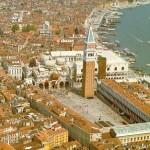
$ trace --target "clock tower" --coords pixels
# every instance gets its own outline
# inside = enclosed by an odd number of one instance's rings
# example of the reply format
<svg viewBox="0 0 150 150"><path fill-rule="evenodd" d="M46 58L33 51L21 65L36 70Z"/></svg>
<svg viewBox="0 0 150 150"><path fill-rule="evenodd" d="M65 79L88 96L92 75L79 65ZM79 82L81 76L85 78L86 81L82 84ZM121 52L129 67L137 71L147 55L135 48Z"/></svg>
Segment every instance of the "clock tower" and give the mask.
<svg viewBox="0 0 150 150"><path fill-rule="evenodd" d="M92 27L90 27L88 33L86 41L86 48L84 49L83 62L83 72L82 89L82 93L83 97L89 98L93 98L94 96L94 85L95 69L96 52L96 44L95 39L93 33Z"/></svg>

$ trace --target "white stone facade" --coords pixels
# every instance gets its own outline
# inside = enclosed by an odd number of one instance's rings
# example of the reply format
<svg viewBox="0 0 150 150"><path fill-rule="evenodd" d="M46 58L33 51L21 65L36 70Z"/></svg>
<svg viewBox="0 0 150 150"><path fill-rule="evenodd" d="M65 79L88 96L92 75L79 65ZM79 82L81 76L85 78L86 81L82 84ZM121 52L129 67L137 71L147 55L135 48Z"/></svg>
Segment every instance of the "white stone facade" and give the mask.
<svg viewBox="0 0 150 150"><path fill-rule="evenodd" d="M72 72L70 76L70 77L75 79L75 81L80 82L82 81L83 62L83 51L53 51L53 52L42 54L41 58L45 65L46 64L50 61L55 61L56 66L56 68L58 64L57 63L61 61L62 62L61 65L67 66L72 70L69 72ZM95 53L96 56L94 56L95 58L95 76L97 76L98 72L98 57L101 56L106 58L106 78L109 79L114 79L118 81L126 80L128 77L128 62L124 60L116 54L113 52L109 50L101 50L97 49ZM54 64L53 65L54 67ZM70 67L71 66L73 67Z"/></svg>
<svg viewBox="0 0 150 150"><path fill-rule="evenodd" d="M22 76L23 72L22 67L23 67L20 61L14 60L16 61L13 61L7 65L7 69L9 74L16 79L21 80L22 80Z"/></svg>

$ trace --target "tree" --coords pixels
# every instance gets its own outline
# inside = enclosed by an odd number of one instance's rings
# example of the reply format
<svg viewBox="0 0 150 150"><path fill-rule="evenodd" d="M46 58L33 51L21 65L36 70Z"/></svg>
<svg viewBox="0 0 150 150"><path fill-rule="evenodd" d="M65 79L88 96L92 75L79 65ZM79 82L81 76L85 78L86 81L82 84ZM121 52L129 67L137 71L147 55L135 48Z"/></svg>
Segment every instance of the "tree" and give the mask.
<svg viewBox="0 0 150 150"><path fill-rule="evenodd" d="M79 34L79 30L76 26L75 30L75 34Z"/></svg>
<svg viewBox="0 0 150 150"><path fill-rule="evenodd" d="M35 58L31 58L29 62L29 67L35 67L36 65L36 59Z"/></svg>
<svg viewBox="0 0 150 150"><path fill-rule="evenodd" d="M34 31L35 30L35 26L33 25L28 24L22 28L22 32L27 32Z"/></svg>
<svg viewBox="0 0 150 150"><path fill-rule="evenodd" d="M40 83L39 86L42 90L44 87L42 83Z"/></svg>
<svg viewBox="0 0 150 150"><path fill-rule="evenodd" d="M14 33L18 30L19 30L19 25L17 24L13 24L11 29L12 29L13 34Z"/></svg>
<svg viewBox="0 0 150 150"><path fill-rule="evenodd" d="M128 0L129 3L133 3L133 0Z"/></svg>
<svg viewBox="0 0 150 150"><path fill-rule="evenodd" d="M2 29L0 27L0 36L3 36L4 33Z"/></svg>
<svg viewBox="0 0 150 150"><path fill-rule="evenodd" d="M36 10L33 11L40 14L42 14L42 10L40 9Z"/></svg>
<svg viewBox="0 0 150 150"><path fill-rule="evenodd" d="M46 90L47 89L49 88L49 82L47 81L45 81L44 85Z"/></svg>
<svg viewBox="0 0 150 150"><path fill-rule="evenodd" d="M61 31L59 30L58 30L54 33L57 35L59 35Z"/></svg>

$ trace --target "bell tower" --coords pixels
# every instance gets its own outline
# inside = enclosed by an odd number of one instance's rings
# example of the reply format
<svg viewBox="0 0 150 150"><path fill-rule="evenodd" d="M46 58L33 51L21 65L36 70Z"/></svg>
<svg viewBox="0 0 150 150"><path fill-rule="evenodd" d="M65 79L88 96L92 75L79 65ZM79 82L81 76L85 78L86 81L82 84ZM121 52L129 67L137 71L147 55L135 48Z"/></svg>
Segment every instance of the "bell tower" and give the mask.
<svg viewBox="0 0 150 150"><path fill-rule="evenodd" d="M83 97L89 98L93 98L94 96L94 84L95 68L96 52L96 44L95 39L93 33L92 27L90 27L88 33L86 41L86 46L84 51L83 62L83 74L82 89L82 93Z"/></svg>

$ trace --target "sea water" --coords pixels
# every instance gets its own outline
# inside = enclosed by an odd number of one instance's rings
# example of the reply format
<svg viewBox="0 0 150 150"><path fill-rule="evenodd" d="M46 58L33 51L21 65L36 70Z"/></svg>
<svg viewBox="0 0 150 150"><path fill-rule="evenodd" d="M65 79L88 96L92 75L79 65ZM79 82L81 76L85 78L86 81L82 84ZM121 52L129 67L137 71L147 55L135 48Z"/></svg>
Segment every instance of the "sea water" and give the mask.
<svg viewBox="0 0 150 150"><path fill-rule="evenodd" d="M120 47L123 48L127 48L131 51L136 54L136 63L131 65L138 70L141 70L146 73L150 74L150 5L146 5L144 6L139 6L135 8L129 8L121 10L122 13L123 11L123 14L120 19L120 23L118 24L116 28L116 32L117 32L115 36L111 37L111 40L116 41L114 40L119 40L120 42Z"/></svg>

